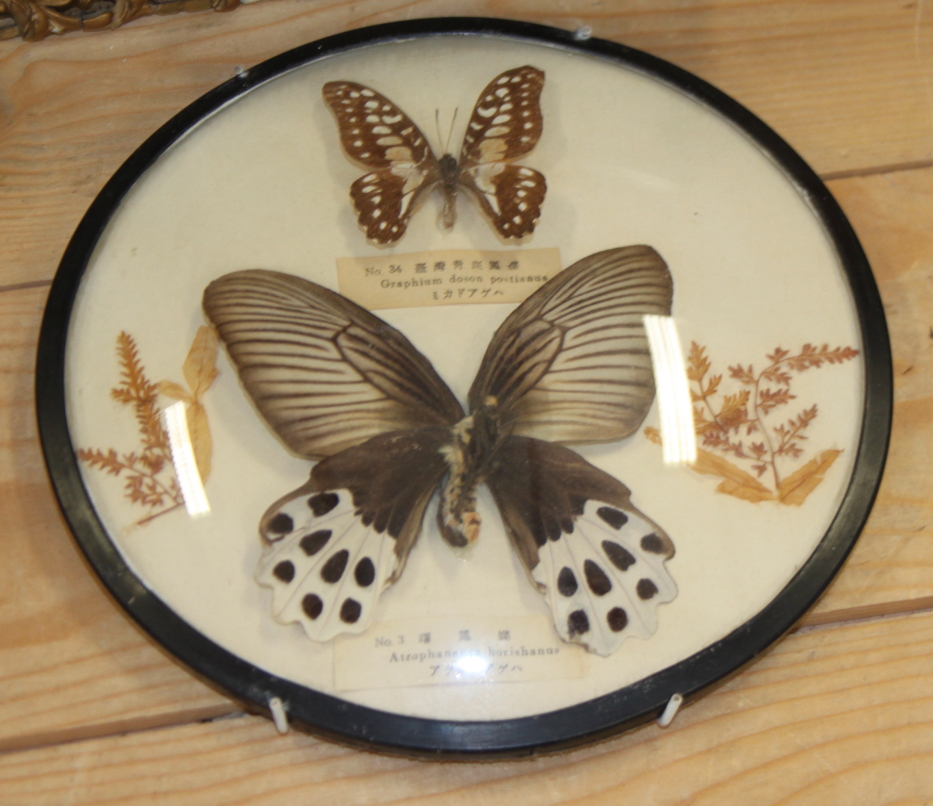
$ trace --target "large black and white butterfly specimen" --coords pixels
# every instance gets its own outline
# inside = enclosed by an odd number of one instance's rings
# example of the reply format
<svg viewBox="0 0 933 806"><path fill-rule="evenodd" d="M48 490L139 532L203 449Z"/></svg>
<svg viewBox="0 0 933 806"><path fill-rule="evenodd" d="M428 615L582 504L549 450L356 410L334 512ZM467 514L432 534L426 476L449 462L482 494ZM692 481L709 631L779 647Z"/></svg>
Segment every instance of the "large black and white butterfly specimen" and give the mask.
<svg viewBox="0 0 933 806"><path fill-rule="evenodd" d="M531 152L541 135L543 123L539 102L545 73L528 65L504 72L493 79L481 93L470 118L458 159L448 153L437 159L422 132L398 106L381 94L363 85L345 81L328 82L323 88L323 97L336 115L343 148L351 158L372 170L352 183L350 193L360 224L370 240L382 245L397 242L404 234L411 216L434 188L439 188L445 201L439 224L449 230L456 220L456 196L461 188L474 197L496 231L504 238L517 240L533 232L546 191L545 176L532 168L511 164Z"/></svg>
<svg viewBox="0 0 933 806"><path fill-rule="evenodd" d="M488 485L509 538L535 587L546 597L559 635L606 656L630 636L649 637L657 627L656 606L675 598L676 588L664 565L675 549L664 531L630 503L630 489L562 444L620 440L637 430L652 403L655 387L643 316L670 314L673 283L664 261L650 246L633 246L596 253L563 270L519 305L494 333L468 396L468 415L429 362L398 330L339 294L299 277L266 270L237 271L215 280L205 290L203 307L222 339L250 398L273 430L296 455L319 460L305 484L272 504L259 522L264 551L255 578L273 591L273 614L282 623L300 622L310 637L323 642L342 632L363 632L373 618L379 595L400 576L420 531L428 502L439 488L437 519L442 538L454 548L475 542L480 528L475 496L479 483Z"/></svg>

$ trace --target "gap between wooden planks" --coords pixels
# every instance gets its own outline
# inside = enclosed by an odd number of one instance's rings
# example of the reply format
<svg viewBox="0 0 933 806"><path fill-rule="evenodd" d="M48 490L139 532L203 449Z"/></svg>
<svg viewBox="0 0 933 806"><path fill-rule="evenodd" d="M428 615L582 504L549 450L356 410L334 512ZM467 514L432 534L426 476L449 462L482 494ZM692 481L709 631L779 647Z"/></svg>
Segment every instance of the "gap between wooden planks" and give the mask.
<svg viewBox="0 0 933 806"><path fill-rule="evenodd" d="M266 719L245 717L85 741L0 756L0 789L11 802L24 806L47 804L170 804L174 806L221 803L260 804L306 802L352 804L417 803L422 806L488 803L535 806L543 804L724 804L872 804L919 802L933 792L933 695L928 684L933 670L933 613L800 632L787 638L748 670L682 711L668 730L648 726L592 747L522 761L433 764L356 751L294 733L279 737Z"/></svg>

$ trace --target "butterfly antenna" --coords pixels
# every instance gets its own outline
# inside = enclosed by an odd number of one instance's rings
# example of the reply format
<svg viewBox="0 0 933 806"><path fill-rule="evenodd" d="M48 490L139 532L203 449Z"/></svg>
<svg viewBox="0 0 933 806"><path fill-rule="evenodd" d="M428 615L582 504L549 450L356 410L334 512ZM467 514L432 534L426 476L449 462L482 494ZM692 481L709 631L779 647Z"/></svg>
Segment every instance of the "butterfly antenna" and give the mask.
<svg viewBox="0 0 933 806"><path fill-rule="evenodd" d="M454 112L452 120L447 139L445 143L444 150L445 153L449 153L449 144L452 133L455 123L459 107L457 107Z"/></svg>

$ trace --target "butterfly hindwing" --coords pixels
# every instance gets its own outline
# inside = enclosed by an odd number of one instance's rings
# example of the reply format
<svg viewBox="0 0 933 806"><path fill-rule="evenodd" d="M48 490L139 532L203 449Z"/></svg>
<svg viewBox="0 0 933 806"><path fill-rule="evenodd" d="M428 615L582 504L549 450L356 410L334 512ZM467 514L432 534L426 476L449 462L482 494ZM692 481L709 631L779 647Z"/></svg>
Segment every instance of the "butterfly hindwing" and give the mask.
<svg viewBox="0 0 933 806"><path fill-rule="evenodd" d="M204 292L204 309L226 346L243 383L263 417L293 451L308 458L331 455L379 434L410 428L451 425L463 416L459 403L428 362L399 331L341 295L293 275L257 269L230 273L211 283Z"/></svg>
<svg viewBox="0 0 933 806"><path fill-rule="evenodd" d="M431 168L415 164L401 164L393 168L381 169L365 175L351 185L350 194L358 214L359 225L366 230L367 237L379 244L392 243L400 239L406 231L409 220L426 194L438 181L432 177Z"/></svg>
<svg viewBox="0 0 933 806"><path fill-rule="evenodd" d="M614 441L628 436L638 428L652 404L655 389L651 359L643 317L647 314L670 315L673 285L666 264L657 252L649 246L632 246L600 252L583 259L556 275L512 312L494 334L469 394L471 412L492 398L515 434L565 443Z"/></svg>
<svg viewBox="0 0 933 806"><path fill-rule="evenodd" d="M427 429L419 431L381 435L320 462L313 468L309 482L269 507L259 526L264 549L256 574L257 582L273 590L273 614L282 623L299 622L311 639L325 641L342 632L362 632L370 624L379 595L398 578L421 529L425 508L447 466L439 450L450 437L444 429Z"/></svg>
<svg viewBox="0 0 933 806"><path fill-rule="evenodd" d="M557 631L564 640L579 643L604 657L617 649L627 637L649 638L657 628L656 606L674 599L678 590L664 564L675 553L672 541L659 527L631 504L629 490L619 481L585 461L573 451L562 446L523 437L506 437L486 480L501 513L508 534L531 579L547 599Z"/></svg>
<svg viewBox="0 0 933 806"><path fill-rule="evenodd" d="M545 178L539 171L523 166L501 163L492 163L465 170L460 175L460 183L474 195L487 217L503 238L520 238L532 233L541 214L541 207L547 190Z"/></svg>

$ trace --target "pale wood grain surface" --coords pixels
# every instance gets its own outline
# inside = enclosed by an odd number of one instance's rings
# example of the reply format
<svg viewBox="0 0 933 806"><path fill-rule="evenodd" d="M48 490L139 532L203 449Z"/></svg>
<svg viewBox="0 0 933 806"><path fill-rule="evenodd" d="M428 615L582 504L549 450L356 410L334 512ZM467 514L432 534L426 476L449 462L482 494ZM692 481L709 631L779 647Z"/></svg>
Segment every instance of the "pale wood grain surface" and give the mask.
<svg viewBox="0 0 933 806"><path fill-rule="evenodd" d="M933 394L933 24L921 3L716 0L709 2L329 2L271 0L228 14L148 19L115 32L0 45L0 617L0 750L0 802L7 803L598 803L933 803L932 747L933 615L904 615L879 621L848 623L855 617L893 612L910 613L933 606ZM895 418L890 461L869 525L842 573L804 623L825 624L790 636L759 663L680 715L672 729L646 728L596 747L531 761L488 764L438 764L406 761L353 751L300 736L277 737L266 721L237 715L238 706L187 674L131 624L90 575L55 507L38 448L32 397L34 351L47 285L76 222L108 177L145 137L187 103L244 67L315 38L366 24L441 14L496 15L572 28L588 24L595 34L639 47L698 73L763 115L824 177L850 217L873 263L889 319L895 366ZM224 714L234 718L203 723L198 720Z"/></svg>
<svg viewBox="0 0 933 806"><path fill-rule="evenodd" d="M682 712L671 728L648 727L593 747L523 761L470 763L411 761L350 750L294 733L280 738L265 719L242 717L47 747L0 756L0 789L17 804L147 804L155 802L176 805L301 803L458 805L506 803L518 806L605 804L878 804L895 802L890 795L924 798L933 791L933 617L930 613L807 631L789 637L748 671Z"/></svg>

